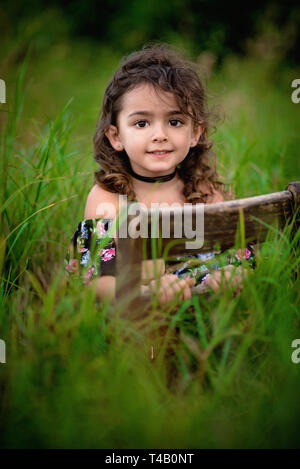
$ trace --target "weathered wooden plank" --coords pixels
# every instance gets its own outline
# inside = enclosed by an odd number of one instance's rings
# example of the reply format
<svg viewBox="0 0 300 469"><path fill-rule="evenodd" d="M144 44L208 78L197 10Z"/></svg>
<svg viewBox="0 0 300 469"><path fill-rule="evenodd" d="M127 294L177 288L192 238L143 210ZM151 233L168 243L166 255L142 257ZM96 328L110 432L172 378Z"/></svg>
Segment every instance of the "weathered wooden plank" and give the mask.
<svg viewBox="0 0 300 469"><path fill-rule="evenodd" d="M234 245L242 211L245 229L245 237L246 241L254 243L264 241L268 228L266 225L272 225L277 222L280 229L282 228L291 216L292 210L291 204L292 198L290 191L284 191L276 193L207 205L204 208L204 244L200 252L208 252L215 249L217 245L223 250L230 248ZM175 239L176 225L176 214L182 213L182 208L179 207L170 211L170 236L161 239L162 247L164 249L170 241ZM193 241L183 238L169 250L169 255L175 256L180 255L184 252L186 254L195 252L194 248L188 249L185 245L186 241ZM196 212L197 206L192 206L192 228L196 231ZM158 213L158 225L162 227L162 220L165 211L170 210L167 208L161 208ZM148 258L152 258L151 239L146 240L147 248L147 254ZM149 210L149 225L148 232L150 232L151 214ZM183 223L183 214L181 219Z"/></svg>
<svg viewBox="0 0 300 469"><path fill-rule="evenodd" d="M286 189L288 191L292 194L293 198L293 206L294 212L300 205L300 182L298 181L289 183Z"/></svg>
<svg viewBox="0 0 300 469"><path fill-rule="evenodd" d="M254 243L263 242L268 231L268 226L276 224L281 229L291 218L293 213L300 205L300 182L289 183L285 191L213 204L204 205L204 244L200 251L205 252L214 251L216 247L225 250L234 246L237 232L240 223L243 219L245 241ZM139 294L140 290L142 273L141 263L143 258L149 259L153 258L153 241L150 236L143 238L130 238L127 231L127 238L118 238L117 268L117 298L129 298L127 308L137 308L142 305L142 299ZM183 225L183 206L176 207L160 207L156 212L158 226L162 228L162 219L168 212L170 219L170 232L168 236L155 241L156 250L159 243L161 250L156 252L156 257L161 257L166 247L172 244L167 256L183 256L190 253L199 252L199 249L187 249L185 243L194 239L175 238L179 216ZM151 220L153 220L153 210L149 209L142 214L146 217L149 235L151 232ZM190 208L192 229L196 230L196 212L199 208L195 205ZM195 291L202 292L207 288L203 286L197 286ZM127 229L134 216L130 215L127 220Z"/></svg>
<svg viewBox="0 0 300 469"><path fill-rule="evenodd" d="M141 238L133 239L128 237L128 238L119 239L117 249L117 273L116 292L117 298L125 297L125 296L129 297L128 293L132 293L132 297L136 296L136 295L134 290L138 289L141 282L141 273L142 249Z"/></svg>

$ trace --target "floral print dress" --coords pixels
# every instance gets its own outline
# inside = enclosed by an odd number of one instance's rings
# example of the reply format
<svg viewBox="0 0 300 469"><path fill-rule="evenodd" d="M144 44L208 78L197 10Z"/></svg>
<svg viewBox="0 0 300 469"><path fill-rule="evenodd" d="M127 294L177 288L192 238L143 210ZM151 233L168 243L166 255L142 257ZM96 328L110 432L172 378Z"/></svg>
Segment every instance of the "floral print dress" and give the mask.
<svg viewBox="0 0 300 469"><path fill-rule="evenodd" d="M113 220L108 218L100 218L98 219L87 219L80 222L71 240L65 260L65 267L69 277L76 278L80 278L84 284L89 282L92 279L104 275L116 275L116 245L114 239L110 237L108 231L112 227ZM229 251L225 258L220 256L217 252L203 253L197 253L188 255L183 258L178 258L173 262L166 262L166 272L174 274L181 278L192 277L196 278L196 284L203 284L208 274L226 265L241 265L245 259L251 268L255 269L255 258L253 246L248 244L243 253L241 249L237 251Z"/></svg>
<svg viewBox="0 0 300 469"><path fill-rule="evenodd" d="M65 267L71 278L81 278L84 283L88 283L92 278L96 278L103 275L116 275L116 245L114 239L109 237L108 232L113 222L112 219L101 218L99 219L88 219L81 221L72 237L65 260Z"/></svg>

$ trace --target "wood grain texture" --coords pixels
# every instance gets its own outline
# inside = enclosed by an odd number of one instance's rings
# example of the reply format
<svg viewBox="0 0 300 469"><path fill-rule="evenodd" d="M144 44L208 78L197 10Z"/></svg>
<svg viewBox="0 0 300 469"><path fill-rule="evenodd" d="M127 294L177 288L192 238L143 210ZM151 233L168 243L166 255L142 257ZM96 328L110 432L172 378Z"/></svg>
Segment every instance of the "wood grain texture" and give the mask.
<svg viewBox="0 0 300 469"><path fill-rule="evenodd" d="M293 197L293 210L296 210L300 205L300 182L290 182L286 188L287 191L291 192L291 193Z"/></svg>
<svg viewBox="0 0 300 469"><path fill-rule="evenodd" d="M167 216L170 220L170 233L165 237L158 239L154 239L149 236L144 238L138 237L134 239L129 237L118 239L117 268L117 298L122 298L126 296L131 299L128 304L137 307L141 306L143 299L149 298L147 294L140 295L142 273L141 264L143 259L178 257L197 252L208 252L216 250L225 251L235 245L237 233L241 233L240 240L244 237L244 241L256 244L265 240L270 226L276 226L281 229L291 221L293 215L300 205L300 182L293 182L288 185L285 191L278 192L212 204L204 205L204 243L201 249L187 249L185 243L193 239L176 238L179 216L183 225L184 220L183 207L161 207L156 213L158 226L162 228L162 218ZM197 204L189 207L191 218L191 226L194 231L197 227L196 220ZM151 233L151 217L154 211L150 209L142 212L146 219L149 233ZM201 285L194 288L194 293L202 293L208 290L205 286ZM135 216L129 215L127 221L127 227Z"/></svg>
<svg viewBox="0 0 300 469"><path fill-rule="evenodd" d="M268 230L268 226L277 224L280 229L289 221L292 213L292 204L293 198L290 191L283 191L270 194L207 205L204 208L204 244L200 251L204 253L212 251L216 249L226 250L234 246L237 232L240 222L244 219L245 241L255 243L264 241ZM174 212L170 212L170 237L161 239L162 249L166 248L171 239L176 244L168 250L168 256L174 256L197 252L193 248L187 249L185 245L187 239L175 240L176 219ZM192 228L196 231L196 206L192 206L193 215ZM152 258L151 240L147 238L147 254L148 258ZM162 208L159 217L159 223L161 227L163 212L169 209Z"/></svg>

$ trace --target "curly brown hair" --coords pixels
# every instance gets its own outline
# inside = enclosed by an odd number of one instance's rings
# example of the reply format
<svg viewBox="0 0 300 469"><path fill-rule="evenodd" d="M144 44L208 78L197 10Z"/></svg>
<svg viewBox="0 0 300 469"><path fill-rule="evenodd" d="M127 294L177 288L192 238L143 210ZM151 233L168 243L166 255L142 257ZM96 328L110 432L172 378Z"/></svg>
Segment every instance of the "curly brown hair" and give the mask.
<svg viewBox="0 0 300 469"><path fill-rule="evenodd" d="M127 195L129 201L136 200L131 177L128 170L130 164L129 159L125 151L121 153L114 150L105 134L110 125L117 125L117 117L122 105L122 98L126 92L143 83L150 83L157 89L173 93L176 98L181 112L190 117L195 125L202 125L203 131L196 146L190 149L188 155L177 167L178 174L184 183L184 197L188 203L205 203L207 196L212 194L212 188L220 190L225 194L225 185L218 180L215 155L211 150L213 143L208 137L209 130L215 129L211 121L211 112L208 112L206 94L198 73L196 64L188 60L175 48L166 44L146 45L142 50L134 52L123 59L123 62L111 79L105 91L94 138L94 157L101 169L95 172L95 182L108 191ZM200 189L204 182L209 189L211 194L205 193Z"/></svg>

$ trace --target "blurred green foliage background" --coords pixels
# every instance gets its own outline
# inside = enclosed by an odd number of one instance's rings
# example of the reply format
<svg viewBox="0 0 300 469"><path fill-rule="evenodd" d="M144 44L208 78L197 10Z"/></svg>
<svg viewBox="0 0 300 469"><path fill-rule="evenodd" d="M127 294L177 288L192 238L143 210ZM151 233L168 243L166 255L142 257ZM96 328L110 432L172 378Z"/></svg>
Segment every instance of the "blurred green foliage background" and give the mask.
<svg viewBox="0 0 300 469"><path fill-rule="evenodd" d="M45 46L57 32L67 31L73 38L83 37L93 39L99 42L109 44L114 48L124 53L141 46L149 40L157 40L169 42L181 42L194 51L201 49L213 52L220 59L230 52L245 53L248 39L254 36L269 23L274 25L280 34L280 41L287 53L286 60L291 62L299 60L299 51L296 46L299 41L299 30L297 26L299 19L299 4L294 0L283 2L276 0L252 1L242 8L232 1L222 2L215 0L146 0L142 2L135 0L108 0L101 2L94 0L48 0L46 4L40 0L30 0L26 2L2 0L2 27L15 35L22 31L24 25L29 19L33 26L47 10L57 13L56 21L48 22L43 28L44 43L40 40L39 47Z"/></svg>

